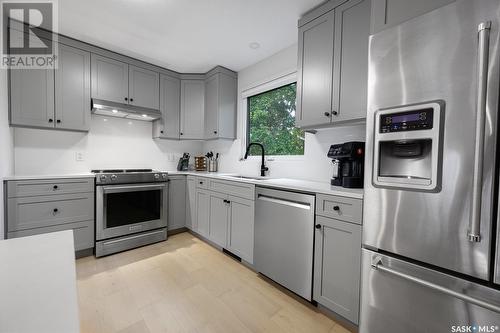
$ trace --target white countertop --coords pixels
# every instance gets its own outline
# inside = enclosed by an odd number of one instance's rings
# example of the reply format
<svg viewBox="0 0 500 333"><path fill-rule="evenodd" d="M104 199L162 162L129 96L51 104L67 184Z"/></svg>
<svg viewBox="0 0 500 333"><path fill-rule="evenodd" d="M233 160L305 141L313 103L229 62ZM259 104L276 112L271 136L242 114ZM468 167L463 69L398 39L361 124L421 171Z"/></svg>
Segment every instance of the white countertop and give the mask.
<svg viewBox="0 0 500 333"><path fill-rule="evenodd" d="M43 179L51 179L72 178L88 178L86 177L94 178L95 174L89 172L87 173L63 174L49 175L14 175L2 177L4 181L19 180Z"/></svg>
<svg viewBox="0 0 500 333"><path fill-rule="evenodd" d="M314 193L342 196L359 199L363 199L364 189L353 189L337 186L333 186L328 182L322 182L285 178L267 178L263 177L262 179L240 179L228 176L235 173L211 172L181 171L164 171L171 175L193 175L202 177L213 178L250 183L263 187L268 187Z"/></svg>
<svg viewBox="0 0 500 333"><path fill-rule="evenodd" d="M0 241L0 332L14 332L18 333L31 332L63 332L68 333L79 332L79 324L73 234L71 230Z"/></svg>

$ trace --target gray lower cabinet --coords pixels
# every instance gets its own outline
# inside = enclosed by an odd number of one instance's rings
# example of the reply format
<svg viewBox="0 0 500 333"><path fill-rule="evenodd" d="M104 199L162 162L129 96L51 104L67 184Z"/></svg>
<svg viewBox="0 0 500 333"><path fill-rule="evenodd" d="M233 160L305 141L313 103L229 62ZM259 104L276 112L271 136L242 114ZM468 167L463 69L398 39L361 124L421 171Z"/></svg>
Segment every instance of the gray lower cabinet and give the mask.
<svg viewBox="0 0 500 333"><path fill-rule="evenodd" d="M64 230L73 230L75 239L75 251L94 248L94 202L95 198L93 178L65 178L63 179L39 179L4 181L4 187L6 194L6 237L11 238L20 237Z"/></svg>
<svg viewBox="0 0 500 333"><path fill-rule="evenodd" d="M343 123L349 121L359 121L366 117L366 105L368 62L368 45L370 30L370 24L371 0L350 0L348 1L333 1L327 2L322 6L327 9L317 8L312 12L318 13L318 17L311 19L309 14L299 21L298 38L298 71L297 94L297 109L296 126L303 128L311 128L328 126L337 123Z"/></svg>
<svg viewBox="0 0 500 333"><path fill-rule="evenodd" d="M205 126L204 113L205 85L204 80L188 79L190 80L181 80L181 101L180 108L181 106L180 119L180 139L195 139L199 140L204 139L204 130Z"/></svg>
<svg viewBox="0 0 500 333"><path fill-rule="evenodd" d="M70 46L59 44L59 68L55 70L27 69L15 69L9 71L10 83L10 125L18 126L85 131L89 131L90 115L90 53Z"/></svg>
<svg viewBox="0 0 500 333"><path fill-rule="evenodd" d="M237 80L236 75L231 75L224 73L216 73L209 76L205 82L205 139L216 139L220 138L229 139L236 139L236 119L237 97Z"/></svg>
<svg viewBox="0 0 500 333"><path fill-rule="evenodd" d="M196 213L196 185L195 181L196 181L195 177L188 175L186 178L186 227L195 232L198 228Z"/></svg>
<svg viewBox="0 0 500 333"><path fill-rule="evenodd" d="M226 246L227 233L228 217L228 211L229 203L227 199L227 195L216 192L210 192L209 207L209 231L208 238L216 244L222 247Z"/></svg>
<svg viewBox="0 0 500 333"><path fill-rule="evenodd" d="M129 73L128 64L117 60L95 54L92 54L91 59L91 63L92 73L91 77L92 81L92 98L104 100L119 103L128 103Z"/></svg>
<svg viewBox="0 0 500 333"><path fill-rule="evenodd" d="M186 226L186 176L169 176L168 193L168 230L174 230L182 228Z"/></svg>
<svg viewBox="0 0 500 333"><path fill-rule="evenodd" d="M129 65L129 85L128 83L129 91L129 104L133 105L157 110L159 109L160 99L159 95L160 91L159 77L159 73L131 65Z"/></svg>
<svg viewBox="0 0 500 333"><path fill-rule="evenodd" d="M316 223L315 244L314 255L314 282L313 299L319 303L356 324L358 323L359 313L360 268L361 252L361 225L354 224L326 217L316 216Z"/></svg>
<svg viewBox="0 0 500 333"><path fill-rule="evenodd" d="M229 206L227 248L233 253L237 255L249 263L253 265L254 235L254 211L255 203L254 201L233 196L228 196Z"/></svg>
<svg viewBox="0 0 500 333"><path fill-rule="evenodd" d="M210 202L210 192L204 189L196 188L196 207L197 227L196 232L203 236L208 238L209 232L209 224Z"/></svg>
<svg viewBox="0 0 500 333"><path fill-rule="evenodd" d="M153 123L153 138L172 139L179 139L180 123L180 79L161 74L160 77L160 110L162 114L162 118Z"/></svg>
<svg viewBox="0 0 500 333"><path fill-rule="evenodd" d="M90 53L82 50L64 45L59 45L59 61L58 68L55 72L55 127L74 130L88 131L90 127L91 112L90 103Z"/></svg>
<svg viewBox="0 0 500 333"><path fill-rule="evenodd" d="M419 1L411 0L372 0L371 23L371 34L374 34L383 30L397 25L411 19L419 16L450 3L455 2L455 0L417 0Z"/></svg>

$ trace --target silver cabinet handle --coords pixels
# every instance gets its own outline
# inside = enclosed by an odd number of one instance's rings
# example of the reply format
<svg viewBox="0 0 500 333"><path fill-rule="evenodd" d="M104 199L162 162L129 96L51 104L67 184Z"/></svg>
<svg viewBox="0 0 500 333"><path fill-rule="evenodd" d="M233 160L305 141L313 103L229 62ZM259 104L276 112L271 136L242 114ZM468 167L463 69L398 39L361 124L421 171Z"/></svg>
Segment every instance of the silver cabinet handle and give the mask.
<svg viewBox="0 0 500 333"><path fill-rule="evenodd" d="M166 185L167 184L147 184L145 185L135 185L119 186L117 185L103 186L103 192L107 194L110 193L134 192L140 191L157 190L161 190L165 189Z"/></svg>
<svg viewBox="0 0 500 333"><path fill-rule="evenodd" d="M491 21L480 23L478 29L478 44L477 77L476 126L475 130L476 134L475 141L474 167L472 197L472 205L470 213L469 226L467 236L470 242L480 242L481 238L480 229L482 196L481 198L483 171L484 149L485 119L486 115L487 79L488 73L489 51L489 35L491 27Z"/></svg>
<svg viewBox="0 0 500 333"><path fill-rule="evenodd" d="M376 256L372 259L372 263L371 265L373 269L394 275L401 278L415 283L427 288L429 288L448 295L472 304L474 304L489 310L500 313L500 306L495 305L473 297L460 293L448 288L442 286L419 278L411 275L406 274L384 266L381 257Z"/></svg>

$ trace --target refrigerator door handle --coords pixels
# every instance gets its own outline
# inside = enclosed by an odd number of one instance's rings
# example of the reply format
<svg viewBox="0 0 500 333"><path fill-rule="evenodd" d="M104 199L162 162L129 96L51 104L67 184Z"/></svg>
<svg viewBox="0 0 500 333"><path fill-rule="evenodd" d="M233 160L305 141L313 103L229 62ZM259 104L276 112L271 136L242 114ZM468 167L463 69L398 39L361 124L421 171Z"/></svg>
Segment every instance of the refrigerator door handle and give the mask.
<svg viewBox="0 0 500 333"><path fill-rule="evenodd" d="M374 256L371 263L372 269L373 269L394 275L401 278L415 283L420 285L462 300L468 303L474 304L484 308L495 312L500 313L500 306L495 305L473 297L457 292L453 290L428 281L419 278L393 269L385 266L383 264L382 258L379 256Z"/></svg>
<svg viewBox="0 0 500 333"><path fill-rule="evenodd" d="M484 154L484 139L486 111L487 86L489 54L489 38L491 26L491 22L487 21L478 25L477 77L476 123L475 130L476 135L475 140L474 166L472 200L472 206L470 212L469 226L467 236L470 242L481 242L480 228L481 216L483 166Z"/></svg>

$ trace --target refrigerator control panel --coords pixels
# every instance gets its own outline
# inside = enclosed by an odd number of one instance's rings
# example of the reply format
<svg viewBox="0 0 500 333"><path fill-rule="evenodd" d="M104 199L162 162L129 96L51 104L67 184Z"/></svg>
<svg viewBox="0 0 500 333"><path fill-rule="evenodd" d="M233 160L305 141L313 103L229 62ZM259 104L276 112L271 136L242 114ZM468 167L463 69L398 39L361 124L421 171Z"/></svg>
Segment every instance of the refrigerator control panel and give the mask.
<svg viewBox="0 0 500 333"><path fill-rule="evenodd" d="M427 130L433 128L433 108L425 108L427 109L415 110L409 112L389 113L384 114L380 115L380 122L379 120L380 128L380 133L386 133L407 131L422 130Z"/></svg>

